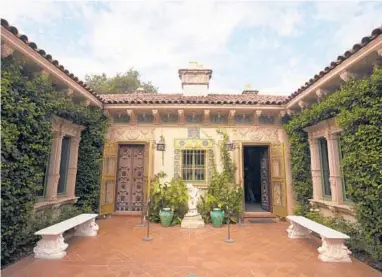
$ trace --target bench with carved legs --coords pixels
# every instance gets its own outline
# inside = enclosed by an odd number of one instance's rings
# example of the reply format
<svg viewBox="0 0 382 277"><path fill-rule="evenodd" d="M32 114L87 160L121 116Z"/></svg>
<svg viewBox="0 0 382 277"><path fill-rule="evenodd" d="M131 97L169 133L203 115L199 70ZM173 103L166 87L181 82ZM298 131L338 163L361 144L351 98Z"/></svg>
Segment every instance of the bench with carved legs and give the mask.
<svg viewBox="0 0 382 277"><path fill-rule="evenodd" d="M33 233L36 235L40 235L42 238L33 249L34 255L35 258L48 259L60 259L66 255L66 251L65 251L68 246L64 241L63 233L70 229L75 228L75 236L97 236L97 232L99 228L95 221L97 214L82 214L74 217Z"/></svg>
<svg viewBox="0 0 382 277"><path fill-rule="evenodd" d="M322 242L322 246L318 248L319 255L318 257L321 261L326 262L352 262L349 256L351 252L344 244L344 240L350 238L347 235L320 224L302 216L287 216L287 220L291 223L287 230L288 234L288 237L293 239L300 238L310 238L311 232L317 233L321 236Z"/></svg>

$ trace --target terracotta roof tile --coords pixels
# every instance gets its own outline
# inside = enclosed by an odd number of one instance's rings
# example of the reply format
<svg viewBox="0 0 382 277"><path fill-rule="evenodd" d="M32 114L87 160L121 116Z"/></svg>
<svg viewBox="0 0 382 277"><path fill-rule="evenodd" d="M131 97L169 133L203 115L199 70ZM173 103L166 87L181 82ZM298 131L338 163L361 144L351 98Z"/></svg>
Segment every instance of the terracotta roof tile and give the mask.
<svg viewBox="0 0 382 277"><path fill-rule="evenodd" d="M161 103L165 104L170 103L199 104L274 104L278 105L285 104L304 91L313 84L354 54L378 37L382 35L382 26L373 30L370 36L363 37L360 43L356 44L342 55L338 56L336 60L331 62L325 69L321 71L289 96L258 95L244 94L245 95L211 94L204 97L190 96L186 96L179 94L139 94L135 93L129 94L110 94L100 95L96 93L91 89L84 82L80 80L61 65L52 56L41 49L38 49L37 44L29 41L28 37L19 33L16 27L9 25L6 20L1 19L1 25L12 33L18 38L44 58L62 71L86 90L95 96L104 103L129 103L134 104L157 103Z"/></svg>
<svg viewBox="0 0 382 277"><path fill-rule="evenodd" d="M290 95L285 102L286 103L288 102L304 91L318 80L328 73L343 62L361 49L367 45L372 41L378 37L382 35L382 26L375 29L371 32L371 35L366 37L362 38L361 42L356 44L351 48L353 49L348 50L342 55L338 56L336 60L331 62L329 66L325 67L325 69L317 74L302 86Z"/></svg>
<svg viewBox="0 0 382 277"><path fill-rule="evenodd" d="M210 94L206 96L185 96L181 94L168 94L134 93L128 93L124 94L104 94L100 95L104 103L109 104L138 104L136 105L145 104L231 104L252 105L256 104L275 105L282 105L287 98L287 96L266 95L246 94L241 94L237 95L231 94Z"/></svg>
<svg viewBox="0 0 382 277"><path fill-rule="evenodd" d="M96 94L93 90L89 89L85 82L81 81L66 69L65 70L64 66L59 64L59 61L53 59L51 55L46 53L44 50L38 48L37 44L33 42L30 42L27 36L19 33L16 27L9 25L9 24L5 19L1 19L1 25L10 32L27 45L34 50L40 55L59 69L65 73L65 74L76 82L86 90L93 95L99 100L101 100L101 99L98 94Z"/></svg>

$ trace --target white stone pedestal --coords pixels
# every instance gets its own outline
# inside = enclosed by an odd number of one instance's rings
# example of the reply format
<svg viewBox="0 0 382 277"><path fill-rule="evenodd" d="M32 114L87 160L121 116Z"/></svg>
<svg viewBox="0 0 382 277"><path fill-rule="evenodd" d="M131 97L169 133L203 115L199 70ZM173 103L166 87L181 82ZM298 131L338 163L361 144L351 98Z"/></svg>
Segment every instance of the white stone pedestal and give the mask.
<svg viewBox="0 0 382 277"><path fill-rule="evenodd" d="M64 239L62 234L58 234L60 235L43 235L41 240L37 242L36 248L35 246L33 250L33 251L35 255L35 258L46 259L59 259L63 258L66 254L66 250L68 246L68 244L64 242Z"/></svg>
<svg viewBox="0 0 382 277"><path fill-rule="evenodd" d="M202 228L205 226L204 222L201 216L202 215L194 215L192 216L186 215L183 219L181 223L181 228L187 228L191 229Z"/></svg>
<svg viewBox="0 0 382 277"><path fill-rule="evenodd" d="M326 262L343 262L350 263L352 262L350 256L349 258L349 254L353 253L344 245L344 240L342 239L331 239L325 238L321 236L322 240L322 246L318 248L319 255L318 257L321 261Z"/></svg>
<svg viewBox="0 0 382 277"><path fill-rule="evenodd" d="M91 220L86 222L79 225L75 227L75 236L97 236L97 231L99 230L99 226L95 223L95 219L93 219Z"/></svg>

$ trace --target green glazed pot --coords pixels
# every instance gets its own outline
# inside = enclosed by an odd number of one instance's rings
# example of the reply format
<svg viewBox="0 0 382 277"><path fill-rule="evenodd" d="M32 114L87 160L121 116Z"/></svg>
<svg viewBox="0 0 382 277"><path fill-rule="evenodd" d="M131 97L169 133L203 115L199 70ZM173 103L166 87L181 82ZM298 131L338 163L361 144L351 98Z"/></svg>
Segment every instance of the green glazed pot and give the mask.
<svg viewBox="0 0 382 277"><path fill-rule="evenodd" d="M160 218L161 222L161 224L163 227L167 227L171 225L173 217L173 213L170 208L163 208L159 213Z"/></svg>
<svg viewBox="0 0 382 277"><path fill-rule="evenodd" d="M213 226L218 228L222 226L223 221L224 217L224 211L218 208L214 208L213 211L210 212L211 219Z"/></svg>

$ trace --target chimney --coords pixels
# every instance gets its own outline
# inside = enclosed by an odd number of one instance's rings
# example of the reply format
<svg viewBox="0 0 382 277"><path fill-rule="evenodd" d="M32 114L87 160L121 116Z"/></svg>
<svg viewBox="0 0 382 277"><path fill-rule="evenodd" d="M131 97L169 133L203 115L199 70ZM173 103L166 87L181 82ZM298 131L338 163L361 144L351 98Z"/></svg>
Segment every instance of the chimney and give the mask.
<svg viewBox="0 0 382 277"><path fill-rule="evenodd" d="M208 69L204 69L202 64L198 64L197 62L190 62L188 67L184 69L179 69L178 73L182 83L182 88L184 96L207 96L209 87L209 81L212 75L212 70Z"/></svg>
<svg viewBox="0 0 382 277"><path fill-rule="evenodd" d="M253 87L249 84L247 84L244 88L244 90L242 92L243 96L245 94L250 94L257 95L259 91L252 88Z"/></svg>

